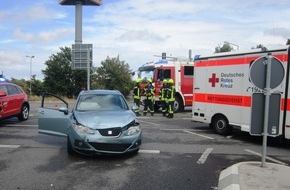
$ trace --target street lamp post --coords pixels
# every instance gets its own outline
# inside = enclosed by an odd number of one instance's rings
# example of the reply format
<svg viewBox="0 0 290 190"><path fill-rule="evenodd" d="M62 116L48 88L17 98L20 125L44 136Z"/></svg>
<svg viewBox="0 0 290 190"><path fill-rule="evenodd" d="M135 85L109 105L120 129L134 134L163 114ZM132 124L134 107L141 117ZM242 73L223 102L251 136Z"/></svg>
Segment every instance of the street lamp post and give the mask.
<svg viewBox="0 0 290 190"><path fill-rule="evenodd" d="M239 46L235 44L225 41L223 42L237 47L237 51L239 51Z"/></svg>
<svg viewBox="0 0 290 190"><path fill-rule="evenodd" d="M29 58L30 58L30 92L29 96L33 95L32 94L32 59L36 56L25 56Z"/></svg>

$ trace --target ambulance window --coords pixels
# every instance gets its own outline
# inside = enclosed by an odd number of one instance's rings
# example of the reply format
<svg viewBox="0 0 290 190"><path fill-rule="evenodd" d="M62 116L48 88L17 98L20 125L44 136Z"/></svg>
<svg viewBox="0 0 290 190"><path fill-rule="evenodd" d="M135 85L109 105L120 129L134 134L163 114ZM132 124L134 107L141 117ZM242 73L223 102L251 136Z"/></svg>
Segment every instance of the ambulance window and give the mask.
<svg viewBox="0 0 290 190"><path fill-rule="evenodd" d="M187 76L193 76L194 72L194 67L192 66L185 66L184 69L184 75Z"/></svg>
<svg viewBox="0 0 290 190"><path fill-rule="evenodd" d="M166 70L165 68L164 73L164 78L171 78L171 70Z"/></svg>

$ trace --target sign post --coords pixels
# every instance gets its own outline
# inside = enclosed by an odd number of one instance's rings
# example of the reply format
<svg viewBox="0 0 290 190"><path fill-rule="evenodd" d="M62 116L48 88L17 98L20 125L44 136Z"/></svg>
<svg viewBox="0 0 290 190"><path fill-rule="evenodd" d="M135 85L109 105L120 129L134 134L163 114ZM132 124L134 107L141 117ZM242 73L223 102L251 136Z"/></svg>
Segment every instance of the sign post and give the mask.
<svg viewBox="0 0 290 190"><path fill-rule="evenodd" d="M267 138L269 129L271 127L272 134L277 134L279 124L279 120L276 125L275 123L273 126L269 126L269 112L271 108L270 105L274 105L276 101L276 106L273 107L277 107L278 102L278 109L281 101L277 101L277 98L272 98L274 103L270 102L271 90L275 88L280 85L284 78L284 69L282 64L279 60L275 58L271 54L267 54L269 55L256 59L258 60L254 61L250 68L250 79L253 85L259 88L264 90L265 99L264 106L264 115L263 122L263 126L254 126L254 124L259 123L254 121L253 115L254 115L253 110L255 110L254 106L257 102L252 102L252 112L251 127L251 131L261 131L252 128L263 127L262 133L263 135L263 144L262 163L261 167L265 167L266 157ZM258 99L252 98L252 101L261 101ZM261 104L256 104L259 105ZM278 111L279 113L279 108Z"/></svg>

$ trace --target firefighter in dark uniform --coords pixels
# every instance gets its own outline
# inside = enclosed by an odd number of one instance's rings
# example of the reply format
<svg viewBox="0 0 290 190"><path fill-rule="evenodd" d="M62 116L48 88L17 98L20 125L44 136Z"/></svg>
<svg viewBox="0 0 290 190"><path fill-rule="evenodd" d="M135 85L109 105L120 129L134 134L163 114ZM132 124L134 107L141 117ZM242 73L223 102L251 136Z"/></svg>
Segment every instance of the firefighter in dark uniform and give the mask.
<svg viewBox="0 0 290 190"><path fill-rule="evenodd" d="M169 79L168 81L167 96L166 96L168 103L168 114L167 118L173 118L174 110L175 94L176 92L173 79Z"/></svg>
<svg viewBox="0 0 290 190"><path fill-rule="evenodd" d="M138 108L136 111L135 109L135 114L138 116L140 116L139 110L140 110L139 107L140 109L141 93L140 84L142 80L141 78L137 78L135 81L135 86L133 90L134 105L138 106Z"/></svg>
<svg viewBox="0 0 290 190"><path fill-rule="evenodd" d="M166 94L167 96L167 81L168 83L167 79L164 79L163 82L161 89L160 87L159 99L161 103L162 111L162 113L164 117L166 116L167 108L168 108Z"/></svg>
<svg viewBox="0 0 290 190"><path fill-rule="evenodd" d="M148 108L149 107L151 115L152 117L154 114L154 103L155 89L153 85L152 86L152 81L151 79L147 79L147 85L145 87L144 92L145 96L144 105L143 115L146 116Z"/></svg>

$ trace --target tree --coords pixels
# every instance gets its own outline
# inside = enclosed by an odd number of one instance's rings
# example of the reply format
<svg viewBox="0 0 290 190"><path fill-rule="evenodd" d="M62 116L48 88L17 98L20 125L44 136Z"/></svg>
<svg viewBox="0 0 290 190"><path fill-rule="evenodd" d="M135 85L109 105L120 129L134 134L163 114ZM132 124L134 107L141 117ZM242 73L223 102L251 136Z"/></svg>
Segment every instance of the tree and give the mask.
<svg viewBox="0 0 290 190"><path fill-rule="evenodd" d="M18 80L20 79L11 78L10 82L15 84L19 86L24 90L26 94L29 94L30 90L29 89L29 81L25 81L24 79Z"/></svg>
<svg viewBox="0 0 290 190"><path fill-rule="evenodd" d="M262 49L264 51L268 50L267 49L264 45L260 44L255 47L250 48L253 49Z"/></svg>
<svg viewBox="0 0 290 190"><path fill-rule="evenodd" d="M222 47L219 45L219 46L215 48L215 52L214 53L229 52L233 50L233 49L232 45L231 47L229 43L224 43Z"/></svg>
<svg viewBox="0 0 290 190"><path fill-rule="evenodd" d="M128 64L123 61L119 61L119 57L115 58L113 58L107 57L106 60L101 62L101 66L97 68L96 72L97 74L98 75L94 76L93 85L92 83L93 88L102 89L119 90L126 98L129 94L132 89L132 81L130 73L132 72L130 69Z"/></svg>
<svg viewBox="0 0 290 190"><path fill-rule="evenodd" d="M31 78L32 82L32 95L41 96L44 90L43 84L40 80L36 80L36 75L32 75L32 80Z"/></svg>
<svg viewBox="0 0 290 190"><path fill-rule="evenodd" d="M44 75L44 89L49 92L55 94L68 97L70 98L76 96L86 85L86 70L72 70L70 66L71 60L71 49L67 47L60 47L61 52L51 55L49 59L44 64L48 67L44 70L41 71Z"/></svg>

